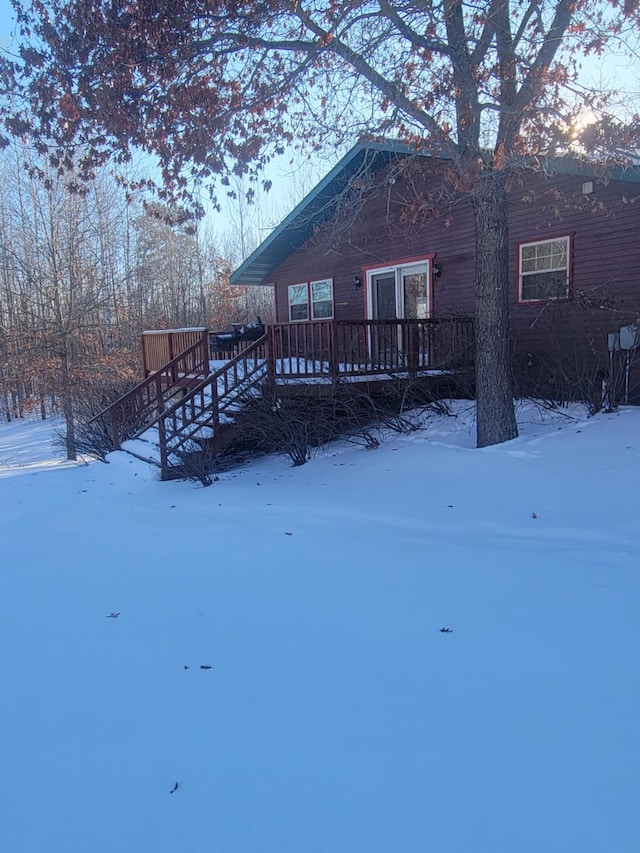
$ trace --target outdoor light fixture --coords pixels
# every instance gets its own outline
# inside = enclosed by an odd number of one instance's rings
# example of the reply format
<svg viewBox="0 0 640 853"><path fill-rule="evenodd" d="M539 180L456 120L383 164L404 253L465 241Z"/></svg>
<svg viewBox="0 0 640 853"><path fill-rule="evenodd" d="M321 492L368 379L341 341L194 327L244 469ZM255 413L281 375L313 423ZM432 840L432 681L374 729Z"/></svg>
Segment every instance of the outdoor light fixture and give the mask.
<svg viewBox="0 0 640 853"><path fill-rule="evenodd" d="M362 287L362 281L360 276L355 274L354 279L354 284L356 289L358 289Z"/></svg>
<svg viewBox="0 0 640 853"><path fill-rule="evenodd" d="M438 263L434 263L433 266L433 276L438 279L441 275L441 267Z"/></svg>

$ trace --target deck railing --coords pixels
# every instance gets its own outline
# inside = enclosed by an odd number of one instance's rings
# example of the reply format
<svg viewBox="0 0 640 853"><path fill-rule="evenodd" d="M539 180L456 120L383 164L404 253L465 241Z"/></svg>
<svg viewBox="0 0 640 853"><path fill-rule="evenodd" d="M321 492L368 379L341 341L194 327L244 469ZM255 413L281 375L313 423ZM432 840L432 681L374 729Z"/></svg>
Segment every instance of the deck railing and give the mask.
<svg viewBox="0 0 640 853"><path fill-rule="evenodd" d="M331 320L300 323L281 323L268 326L268 350L271 370L275 377L336 379L340 377L421 372L429 370L458 370L472 367L474 362L474 324L471 318L445 318L439 319L360 320L356 321Z"/></svg>
<svg viewBox="0 0 640 853"><path fill-rule="evenodd" d="M119 449L123 441L137 436L160 416L162 412L178 394L182 393L195 383L202 381L209 373L209 355L208 334L205 329L200 331L199 337L183 351L154 371L148 374L145 379L99 414L96 418L108 416L114 449ZM154 343L163 340L162 333L155 333L156 337ZM156 348L155 353L159 353L161 348ZM148 338L143 335L143 342ZM189 343L186 337L184 342Z"/></svg>
<svg viewBox="0 0 640 853"><path fill-rule="evenodd" d="M144 374L145 378L151 373L162 369L176 357L188 351L198 352L192 348L197 344L205 345L208 340L208 330L204 328L186 328L180 329L145 331L142 335L142 353ZM208 346L206 350L208 359Z"/></svg>
<svg viewBox="0 0 640 853"><path fill-rule="evenodd" d="M434 371L454 371L472 368L474 361L474 323L468 317L418 320L332 320L303 323L281 323L268 326L266 334L256 342L243 342L242 350L212 373L209 333L205 328L144 333L143 354L146 379L96 417L108 416L115 449L119 448L124 440L137 437L154 424L158 427L163 474L184 453L205 438L217 439L221 424L230 421L246 393L258 393L257 388L265 382L318 381L334 382L343 377L411 377ZM169 361L161 361L172 352Z"/></svg>

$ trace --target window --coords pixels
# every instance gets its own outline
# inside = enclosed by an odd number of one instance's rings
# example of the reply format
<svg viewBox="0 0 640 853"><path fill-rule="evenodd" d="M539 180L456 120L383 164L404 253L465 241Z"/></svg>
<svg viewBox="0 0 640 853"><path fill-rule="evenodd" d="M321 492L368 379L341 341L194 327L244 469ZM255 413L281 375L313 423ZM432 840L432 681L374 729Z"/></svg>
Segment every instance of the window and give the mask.
<svg viewBox="0 0 640 853"><path fill-rule="evenodd" d="M298 321L308 321L310 317L315 320L329 319L333 317L333 280L329 278L290 286L288 288L289 320L293 322Z"/></svg>
<svg viewBox="0 0 640 853"><path fill-rule="evenodd" d="M289 316L290 321L305 321L309 319L308 291L307 284L303 284L293 285L288 287Z"/></svg>
<svg viewBox="0 0 640 853"><path fill-rule="evenodd" d="M315 281L310 284L312 315L312 319L325 319L332 318L333 314L333 305L332 282L331 278L326 280Z"/></svg>
<svg viewBox="0 0 640 853"><path fill-rule="evenodd" d="M570 236L537 242L521 244L519 248L519 302L527 302L568 298L569 288Z"/></svg>

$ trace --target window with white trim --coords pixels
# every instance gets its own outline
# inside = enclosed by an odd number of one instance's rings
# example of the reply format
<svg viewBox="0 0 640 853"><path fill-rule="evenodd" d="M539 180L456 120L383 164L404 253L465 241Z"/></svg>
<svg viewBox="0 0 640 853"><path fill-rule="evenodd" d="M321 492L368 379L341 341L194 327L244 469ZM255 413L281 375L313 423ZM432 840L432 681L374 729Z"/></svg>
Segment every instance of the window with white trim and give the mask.
<svg viewBox="0 0 640 853"><path fill-rule="evenodd" d="M324 280L312 281L310 284L310 289L311 309L312 319L329 319L333 317L333 284L332 279L322 279Z"/></svg>
<svg viewBox="0 0 640 853"><path fill-rule="evenodd" d="M308 290L307 283L293 285L288 287L288 294L289 316L289 321L307 321L309 317Z"/></svg>
<svg viewBox="0 0 640 853"><path fill-rule="evenodd" d="M333 279L329 278L288 286L288 304L289 318L291 322L301 321L329 319L333 318Z"/></svg>
<svg viewBox="0 0 640 853"><path fill-rule="evenodd" d="M566 236L547 240L520 244L519 249L519 302L529 302L569 298L570 237Z"/></svg>

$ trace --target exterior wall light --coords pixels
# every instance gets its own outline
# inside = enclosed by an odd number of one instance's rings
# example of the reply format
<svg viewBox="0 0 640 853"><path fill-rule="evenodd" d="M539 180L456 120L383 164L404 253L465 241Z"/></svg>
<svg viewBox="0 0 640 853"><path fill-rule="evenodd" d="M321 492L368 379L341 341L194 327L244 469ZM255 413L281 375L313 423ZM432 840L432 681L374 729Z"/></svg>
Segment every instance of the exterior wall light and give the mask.
<svg viewBox="0 0 640 853"><path fill-rule="evenodd" d="M355 274L354 279L354 284L356 289L360 289L362 286L362 280L360 276Z"/></svg>

